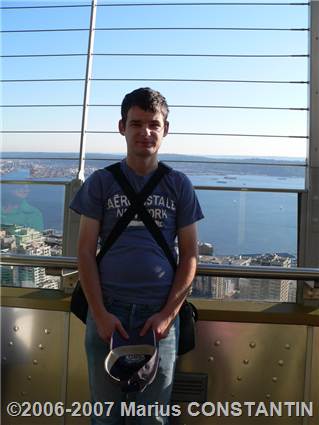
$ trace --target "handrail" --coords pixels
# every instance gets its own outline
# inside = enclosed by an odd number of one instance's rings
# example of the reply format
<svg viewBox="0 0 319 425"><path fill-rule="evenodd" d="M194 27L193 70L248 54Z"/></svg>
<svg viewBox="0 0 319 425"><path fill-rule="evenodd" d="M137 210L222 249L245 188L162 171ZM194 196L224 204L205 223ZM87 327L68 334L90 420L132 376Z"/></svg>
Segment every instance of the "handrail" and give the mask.
<svg viewBox="0 0 319 425"><path fill-rule="evenodd" d="M300 279L305 280L314 280L319 281L319 268L306 268L302 267L292 268L288 268L269 266L241 266L227 265L205 264L199 263L197 269L197 275L228 277L254 278L273 279L283 279L296 280ZM27 266L40 267L77 269L77 261L76 257L70 257L54 256L50 257L46 256L37 256L13 254L6 254L1 256L0 263L2 265L15 266Z"/></svg>
<svg viewBox="0 0 319 425"><path fill-rule="evenodd" d="M319 280L319 268L305 268L303 267L287 268L272 266L240 266L228 265L206 264L199 264L197 268L197 275L205 275L225 277L257 278L268 279L283 279L296 280L300 279L305 280Z"/></svg>
<svg viewBox="0 0 319 425"><path fill-rule="evenodd" d="M61 269L65 268L72 269L77 269L77 257L49 256L40 256L17 254L2 254L0 260L0 265L17 266L45 267L59 268Z"/></svg>

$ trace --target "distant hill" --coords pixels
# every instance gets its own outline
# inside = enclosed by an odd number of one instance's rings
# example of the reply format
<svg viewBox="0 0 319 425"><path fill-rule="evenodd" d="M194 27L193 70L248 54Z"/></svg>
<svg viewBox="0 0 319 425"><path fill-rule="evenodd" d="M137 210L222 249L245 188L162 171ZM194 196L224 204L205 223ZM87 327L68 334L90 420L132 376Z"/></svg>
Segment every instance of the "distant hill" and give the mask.
<svg viewBox="0 0 319 425"><path fill-rule="evenodd" d="M159 156L162 160L175 161L195 161L216 162L243 163L252 162L257 164L262 163L289 165L296 164L301 165L305 165L305 158L293 158L271 157L232 156L208 156L196 155L174 154L168 154L159 154ZM52 158L69 159L73 159L77 160L79 155L78 152L2 152L2 158L6 159L23 158L28 159L35 158L48 159ZM90 159L94 158L101 159L111 159L122 158L125 156L121 153L116 154L96 153L87 153L85 158Z"/></svg>
<svg viewBox="0 0 319 425"><path fill-rule="evenodd" d="M224 156L209 156L170 154L160 154L159 158L175 168L180 170L190 175L211 175L215 174L226 175L264 175L284 178L295 177L304 177L305 171L305 160L302 158L291 159L291 158L266 157ZM2 155L4 159L21 161L19 167L24 165L28 168L32 159L32 165L40 164L63 169L71 167L77 169L78 153L72 152L66 152L60 153L52 152L48 153L28 152L9 152ZM107 164L106 160L111 162L123 158L123 154L86 153L87 167L102 168Z"/></svg>

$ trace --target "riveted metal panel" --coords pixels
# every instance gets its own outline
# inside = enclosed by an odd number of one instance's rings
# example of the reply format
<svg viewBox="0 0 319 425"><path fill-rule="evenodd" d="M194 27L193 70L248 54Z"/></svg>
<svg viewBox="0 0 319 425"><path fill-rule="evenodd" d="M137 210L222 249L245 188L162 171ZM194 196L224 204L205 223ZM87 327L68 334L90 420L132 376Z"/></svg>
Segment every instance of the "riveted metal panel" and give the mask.
<svg viewBox="0 0 319 425"><path fill-rule="evenodd" d="M57 416L45 417L20 417L10 417L6 415L6 407L9 402L16 401L21 402L28 401L32 402L37 401L43 402L48 401L52 402L65 401L65 388L67 363L66 358L68 347L68 314L63 312L38 310L34 309L3 307L1 311L2 320L1 324L2 368L2 415L3 423L9 425L25 424L40 425L47 424L58 425L63 424L63 418Z"/></svg>
<svg viewBox="0 0 319 425"><path fill-rule="evenodd" d="M82 403L86 401L90 401L86 356L84 344L85 334L85 327L83 323L72 314L70 316L70 330L69 345L68 364L67 387L67 405L71 406L73 402L78 402ZM88 423L88 418L84 417L73 417L70 415L65 418L65 425L83 425Z"/></svg>
<svg viewBox="0 0 319 425"><path fill-rule="evenodd" d="M318 423L319 392L319 329L303 326L235 323L227 322L204 322L198 322L198 335L196 349L179 360L178 371L208 375L207 401L211 403L238 402L300 401L308 399L314 402L314 416L310 418L303 418L294 411L291 417L287 417L287 410L283 417L247 416L247 410L241 416L202 416L192 417L184 411L182 415L171 419L171 424L235 424L314 425ZM10 401L67 401L68 406L74 401L85 401L89 399L86 364L84 349L84 326L72 316L69 335L68 328L69 322L68 313L8 307L2 309L2 402L4 407ZM9 418L5 415L2 422L8 425L27 424L37 425L50 424L88 424L88 418L57 417L23 418ZM305 378L307 372L310 377L310 385ZM184 409L187 404L176 402ZM65 399L65 388L68 392ZM70 336L68 352L68 337Z"/></svg>
<svg viewBox="0 0 319 425"><path fill-rule="evenodd" d="M194 351L182 357L178 363L178 371L202 373L208 373L208 384L207 401L212 403L221 402L237 402L242 403L251 401L268 403L272 401L277 402L304 401L304 396L307 338L307 326L232 323L228 322L203 322L197 322L197 345ZM198 424L202 425L215 423L219 425L228 424L266 424L299 425L303 424L303 418L293 413L291 417L287 416L287 408L283 408L283 416L268 417L261 415L252 417L247 415L247 409L243 408L243 414L237 417L224 415L208 417L201 415L192 418L186 411L187 404L183 404L183 414L171 422L175 424ZM256 410L252 409L253 415Z"/></svg>

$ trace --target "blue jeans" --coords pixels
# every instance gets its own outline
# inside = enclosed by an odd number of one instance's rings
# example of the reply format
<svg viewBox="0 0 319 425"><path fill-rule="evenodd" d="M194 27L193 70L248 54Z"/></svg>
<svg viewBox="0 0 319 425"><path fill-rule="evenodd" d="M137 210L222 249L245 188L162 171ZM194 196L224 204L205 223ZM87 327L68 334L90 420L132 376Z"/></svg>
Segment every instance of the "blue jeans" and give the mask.
<svg viewBox="0 0 319 425"><path fill-rule="evenodd" d="M150 416L133 416L132 414L125 416L125 412L121 411L121 402L127 405L131 402L135 402L136 406L141 405L146 406L154 404L163 405L164 407L163 411L169 410L168 406L170 403L176 359L178 348L179 324L179 320L178 316L173 324L167 337L159 341L159 354L160 362L156 377L152 383L142 392L130 393L126 394L121 391L120 386L112 381L105 371L104 366L104 361L109 351L109 345L104 342L98 335L94 320L89 311L87 319L86 334L85 342L87 355L90 387L91 392L92 402L115 402L111 410L110 408L110 416L92 416L91 421L91 425L122 425L127 424L150 425L161 425L168 424L168 418L164 412L163 416L155 416L152 411ZM125 329L129 334L130 329L142 327L148 317L159 311L162 306L155 305L128 304L117 300L109 299L105 304L108 311L118 317Z"/></svg>

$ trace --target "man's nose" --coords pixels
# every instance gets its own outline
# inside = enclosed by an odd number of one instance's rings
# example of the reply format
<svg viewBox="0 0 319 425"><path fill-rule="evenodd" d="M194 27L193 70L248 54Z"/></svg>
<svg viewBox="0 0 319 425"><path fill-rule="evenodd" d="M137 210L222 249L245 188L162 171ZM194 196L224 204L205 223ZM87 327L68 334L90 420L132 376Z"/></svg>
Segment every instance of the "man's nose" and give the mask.
<svg viewBox="0 0 319 425"><path fill-rule="evenodd" d="M151 133L151 131L148 125L143 125L141 128L141 132L143 136L149 136Z"/></svg>

